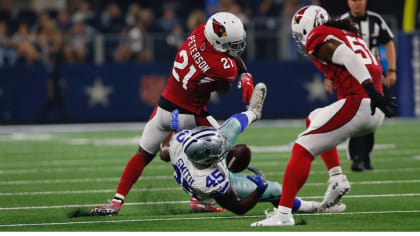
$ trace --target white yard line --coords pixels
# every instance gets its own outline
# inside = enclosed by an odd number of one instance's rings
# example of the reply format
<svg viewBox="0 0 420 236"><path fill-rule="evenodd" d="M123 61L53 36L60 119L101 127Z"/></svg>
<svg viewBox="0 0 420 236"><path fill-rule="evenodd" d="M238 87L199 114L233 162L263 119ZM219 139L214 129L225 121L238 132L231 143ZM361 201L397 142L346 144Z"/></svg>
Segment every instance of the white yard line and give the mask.
<svg viewBox="0 0 420 236"><path fill-rule="evenodd" d="M34 192L18 192L0 193L0 196L18 196L39 195L52 195L73 194L79 194L110 193L114 193L116 189L103 189L99 190L76 190L60 191L56 191ZM183 190L179 187L174 187L170 188L149 188L133 189L129 192L151 192L172 191L181 191Z"/></svg>
<svg viewBox="0 0 420 236"><path fill-rule="evenodd" d="M113 167L79 167L57 168L46 168L24 169L20 169L0 170L0 175L15 175L33 173L55 173L76 172L97 172L103 170L103 171L108 170L113 170L120 171L124 170L124 165L120 165L116 167L113 164ZM172 167L169 165L157 165L148 167L148 169L169 169Z"/></svg>
<svg viewBox="0 0 420 236"><path fill-rule="evenodd" d="M5 173L9 174L20 173L27 171L29 173L41 172L45 170L54 171L54 169L58 169L58 171L63 171L62 165L67 167L64 169L77 168L84 170L85 166L95 166L95 168L109 168L117 166L124 167L128 159L123 161L116 158L113 159L104 157L100 155L96 155L97 159L73 160L55 160L47 161L47 160L28 162L19 161L4 163L1 164L0 174ZM287 164L290 158L290 154L271 156L267 156L259 154L254 154L252 158L257 161L252 162L252 165L264 166L283 165ZM402 150L397 153L400 156L393 158L377 158L373 161L376 163L397 162L415 162L420 160L420 156L417 156L420 151L412 149L414 150ZM148 168L162 169L167 167L167 164L159 161L157 161ZM312 164L322 164L322 162L315 162ZM410 154L414 156L407 156L401 157L401 155L410 155ZM40 168L29 168L35 166ZM81 158L87 157L85 155ZM94 156L93 154L89 156Z"/></svg>
<svg viewBox="0 0 420 236"><path fill-rule="evenodd" d="M4 181L0 181L0 185L11 185L42 184L52 184L73 183L80 183L101 182L116 182L120 180L120 177L111 177L107 178L93 178L71 179L57 179L35 180L16 180ZM169 175L164 175L166 176L142 176L141 179L142 181L157 180L164 180L173 179L173 176Z"/></svg>
<svg viewBox="0 0 420 236"><path fill-rule="evenodd" d="M72 222L58 222L42 223L20 224L12 224L0 225L0 227L18 227L39 226L65 225L82 224L91 224L110 223L114 223L137 222L146 222L169 221L182 221L187 220L185 221L196 220L204 220L227 219L235 219L256 218L263 217L263 215L255 215L251 216L237 216L203 217L195 217L173 218L168 218L164 219L160 218L142 219L113 220L84 221ZM299 216L307 216L330 215L351 215L374 214L384 214L407 213L420 213L420 210L406 210L404 211L382 211L360 212L354 212L332 213L317 213L303 214L299 214Z"/></svg>
<svg viewBox="0 0 420 236"><path fill-rule="evenodd" d="M88 207L92 207L101 204L97 203L99 204L94 204L74 205L70 205L48 206L38 206L20 207L0 208L0 210L20 210L41 209L64 208L71 208ZM413 197L420 196L420 193L409 193L407 194L391 194L369 195L347 195L344 197L349 198L366 198L389 197ZM186 204L190 202L188 201L163 201L159 202L141 202L125 203L125 206L144 205L154 205L177 204ZM322 196L309 196L305 197L301 197L304 199L321 199L324 197Z"/></svg>
<svg viewBox="0 0 420 236"><path fill-rule="evenodd" d="M14 175L34 173L54 173L77 172L97 172L103 170L114 170L123 171L124 165L116 167L115 166L109 167L80 167L58 168L45 168L23 169L6 169L0 170L0 175ZM381 172L394 172L404 171L402 172L409 171L419 171L420 168L397 168L395 169L376 169L372 171L372 173ZM257 162L253 164L254 167L265 166L271 166L276 165L280 167L287 163L287 161L282 162L280 161L270 161L268 162ZM166 169L170 170L171 169L170 165L163 164L161 165L153 165L147 168L150 169L157 169L159 170ZM319 171L323 174L328 173L325 171ZM404 159L403 160L411 161L414 159ZM282 172L278 171L275 175ZM310 173L319 173L315 171Z"/></svg>
<svg viewBox="0 0 420 236"><path fill-rule="evenodd" d="M70 179L57 179L35 180L20 180L0 181L0 185L24 185L45 184L52 184L75 183L82 183L105 182L116 182L120 180L120 177L110 177L108 178L92 178ZM375 181L371 181L351 182L351 184L393 184L416 183L420 183L420 179L414 179L410 180L391 180ZM141 181L171 180L174 177L170 175L166 175L164 176L145 176L141 177ZM327 184L324 182L322 183L306 183L305 186L324 186ZM272 175L272 173L265 173L265 175Z"/></svg>
<svg viewBox="0 0 420 236"><path fill-rule="evenodd" d="M144 129L145 122L125 122L123 123L99 123L77 124L59 124L37 125L0 125L0 134L5 134L18 132L23 133L55 133L68 132L72 133L77 132L87 132L110 131L136 131ZM300 127L304 128L305 123L305 119L277 119L273 120L260 120L248 128L271 127ZM411 123L420 123L420 118L394 118L392 119L384 119L384 125L397 125ZM220 123L224 121L219 121Z"/></svg>
<svg viewBox="0 0 420 236"><path fill-rule="evenodd" d="M416 183L420 183L420 179L415 179L411 180L392 180L374 181L368 181L354 182L350 182L352 186L353 185L371 185L390 184L405 184ZM306 183L305 186L326 186L326 185L325 181L324 183Z"/></svg>
<svg viewBox="0 0 420 236"><path fill-rule="evenodd" d="M47 206L36 206L20 207L0 208L0 211L9 210L22 210L41 209L46 209L67 208L74 208L87 207L91 207L103 204L104 203L98 204L100 203L96 204L81 204L67 205ZM176 204L187 204L191 201L162 201L160 202L141 202L125 203L124 206L147 205L155 205Z"/></svg>

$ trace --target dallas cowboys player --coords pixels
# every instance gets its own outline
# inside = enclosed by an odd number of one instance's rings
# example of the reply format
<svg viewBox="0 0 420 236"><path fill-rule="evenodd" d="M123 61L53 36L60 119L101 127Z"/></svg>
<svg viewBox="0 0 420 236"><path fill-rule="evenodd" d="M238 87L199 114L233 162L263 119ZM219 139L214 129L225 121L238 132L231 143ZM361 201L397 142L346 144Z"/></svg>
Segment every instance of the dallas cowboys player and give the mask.
<svg viewBox="0 0 420 236"><path fill-rule="evenodd" d="M160 154L163 161L171 161L174 171L174 178L183 189L193 197L198 199L203 202L213 203L215 201L225 208L237 214L244 214L255 206L258 201L278 201L281 194L281 187L279 183L275 182L266 181L261 171L254 168L248 168L255 173L257 177L249 176L238 173L230 173L224 160L230 149L234 144L239 134L251 123L261 118L261 112L266 94L266 86L262 83L258 83L255 88L251 98L248 110L245 112L234 114L218 129L210 127L200 127L190 130L183 130L177 133L173 130L161 144ZM294 202L293 209L298 211L307 212L314 212L319 209L320 203L304 201L296 198ZM339 204L331 208L321 208L322 212L340 212L345 210L345 204ZM172 112L171 123L172 129L177 130L178 125L177 114L176 110Z"/></svg>

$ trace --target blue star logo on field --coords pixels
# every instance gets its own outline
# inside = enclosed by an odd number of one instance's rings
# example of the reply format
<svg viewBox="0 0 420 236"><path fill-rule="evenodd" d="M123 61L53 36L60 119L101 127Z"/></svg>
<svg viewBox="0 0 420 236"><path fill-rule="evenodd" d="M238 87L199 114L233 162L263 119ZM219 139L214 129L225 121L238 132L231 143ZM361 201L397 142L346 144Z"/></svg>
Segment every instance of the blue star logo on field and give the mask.
<svg viewBox="0 0 420 236"><path fill-rule="evenodd" d="M311 82L307 82L304 84L304 88L309 92L307 99L311 102L315 102L317 100L323 101L327 101L328 100L328 96L327 91L325 88L324 82L320 75L318 74L316 74Z"/></svg>
<svg viewBox="0 0 420 236"><path fill-rule="evenodd" d="M105 86L100 78L96 78L92 86L86 86L85 88L85 92L89 97L89 106L94 107L92 106L101 105L106 108L109 104L109 95L113 93L113 89L112 86Z"/></svg>

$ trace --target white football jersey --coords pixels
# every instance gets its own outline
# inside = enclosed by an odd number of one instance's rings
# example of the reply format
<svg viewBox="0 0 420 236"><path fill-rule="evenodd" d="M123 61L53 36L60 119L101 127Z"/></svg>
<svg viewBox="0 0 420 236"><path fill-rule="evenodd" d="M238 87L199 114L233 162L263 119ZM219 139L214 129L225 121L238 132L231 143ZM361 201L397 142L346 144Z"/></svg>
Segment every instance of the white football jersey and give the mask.
<svg viewBox="0 0 420 236"><path fill-rule="evenodd" d="M217 162L205 169L197 169L182 150L182 142L190 130L185 130L173 136L170 142L170 147L169 152L172 165L174 169L174 177L178 184L188 193L192 196L202 201L208 200L212 199L215 195L221 194L225 194L230 185L229 178L229 173L224 162Z"/></svg>

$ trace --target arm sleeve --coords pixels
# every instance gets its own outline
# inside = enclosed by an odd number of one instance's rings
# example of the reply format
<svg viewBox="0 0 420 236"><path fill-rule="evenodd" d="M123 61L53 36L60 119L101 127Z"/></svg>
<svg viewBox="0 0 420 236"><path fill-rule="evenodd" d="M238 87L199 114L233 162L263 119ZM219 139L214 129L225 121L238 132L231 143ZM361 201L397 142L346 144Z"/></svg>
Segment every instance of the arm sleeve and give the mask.
<svg viewBox="0 0 420 236"><path fill-rule="evenodd" d="M342 44L336 48L332 56L332 63L340 65L345 66L348 71L352 76L358 80L360 84L364 81L368 79L371 79L371 76L368 70L365 65L364 65L360 59L359 55L356 54L349 48L344 44Z"/></svg>

